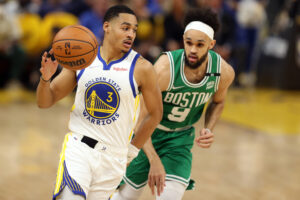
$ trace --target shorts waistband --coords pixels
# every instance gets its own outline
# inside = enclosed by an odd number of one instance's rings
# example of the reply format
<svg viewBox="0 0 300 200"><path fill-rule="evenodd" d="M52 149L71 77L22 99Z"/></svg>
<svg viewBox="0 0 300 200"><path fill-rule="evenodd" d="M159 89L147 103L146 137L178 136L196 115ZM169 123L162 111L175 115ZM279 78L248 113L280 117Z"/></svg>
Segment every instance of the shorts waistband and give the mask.
<svg viewBox="0 0 300 200"><path fill-rule="evenodd" d="M187 130L191 128L192 128L192 126L188 126L179 128L171 129L160 124L157 126L158 129L169 132L174 132Z"/></svg>
<svg viewBox="0 0 300 200"><path fill-rule="evenodd" d="M94 139L84 135L77 133L72 132L72 134L71 136L85 144L89 146L89 147L98 151L105 151L114 154L118 156L127 156L128 148L114 146L109 144L107 144L101 141L98 141Z"/></svg>

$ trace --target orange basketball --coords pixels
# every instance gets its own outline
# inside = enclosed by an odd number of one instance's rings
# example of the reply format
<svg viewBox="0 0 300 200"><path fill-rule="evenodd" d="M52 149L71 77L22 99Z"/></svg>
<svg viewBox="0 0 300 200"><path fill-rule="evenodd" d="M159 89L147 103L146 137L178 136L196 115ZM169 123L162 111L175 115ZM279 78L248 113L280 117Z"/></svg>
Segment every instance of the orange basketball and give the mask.
<svg viewBox="0 0 300 200"><path fill-rule="evenodd" d="M98 50L98 44L95 35L87 28L83 26L79 25L74 25L72 26L67 26L60 30L55 36L53 40L52 47L54 56L60 65L66 68L73 70L79 70L85 68L91 64L95 58L97 54Z"/></svg>

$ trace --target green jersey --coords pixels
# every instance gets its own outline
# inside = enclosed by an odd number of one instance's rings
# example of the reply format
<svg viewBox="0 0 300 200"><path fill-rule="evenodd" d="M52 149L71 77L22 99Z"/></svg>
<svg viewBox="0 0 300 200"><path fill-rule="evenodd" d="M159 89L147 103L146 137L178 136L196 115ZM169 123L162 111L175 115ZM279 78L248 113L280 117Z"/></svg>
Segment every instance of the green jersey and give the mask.
<svg viewBox="0 0 300 200"><path fill-rule="evenodd" d="M221 68L220 63L221 59L219 55L213 51L209 49L208 56L208 61L206 73L204 77L200 82L195 84L189 82L185 76L184 71L184 49L180 49L174 51L166 52L170 62L170 82L167 90L162 93L163 105L163 118L157 128L164 130L168 129L173 130L187 128L193 125L201 117L205 105L214 94L217 90L220 79L220 74Z"/></svg>
<svg viewBox="0 0 300 200"><path fill-rule="evenodd" d="M184 185L189 189L193 188L193 181L190 179L192 163L192 155L191 150L194 143L195 133L195 128L191 126L201 117L205 105L213 94L217 91L220 78L220 63L221 59L219 55L212 51L208 52L208 63L205 76L201 82L194 84L188 81L184 74L184 49L168 52L167 53L170 63L170 82L167 90L162 93L163 103L163 118L151 137L153 146L160 158L166 172L166 180L176 181ZM142 149L138 156L131 162L126 171L122 184L125 182L134 188L139 189L145 186L147 182L150 165L148 159Z"/></svg>

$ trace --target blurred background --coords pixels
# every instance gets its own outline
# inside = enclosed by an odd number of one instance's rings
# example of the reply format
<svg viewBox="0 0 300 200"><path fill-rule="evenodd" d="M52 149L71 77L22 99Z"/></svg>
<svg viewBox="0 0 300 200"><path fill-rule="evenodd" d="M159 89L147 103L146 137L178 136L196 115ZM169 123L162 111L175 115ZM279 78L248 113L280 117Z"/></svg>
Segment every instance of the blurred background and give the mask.
<svg viewBox="0 0 300 200"><path fill-rule="evenodd" d="M118 0L0 0L0 200L9 200L50 199L54 184L60 149L67 126L69 114L73 101L73 94L65 98L52 108L45 110L38 109L35 103L35 92L40 76L39 68L42 53L50 48L52 40L56 32L66 25L80 24L89 28L96 36L100 44L103 37L102 25L104 12L112 5L119 3L125 4L134 10L140 21L134 48L152 63L162 51L174 50L183 47L182 41L183 27L182 22L185 12L191 7L209 6L218 13L222 28L216 35L217 44L214 49L235 69L236 78L228 94L226 105L220 121L215 130L216 142L208 151L194 147L194 158L192 178L196 180L196 190L186 194L184 199L298 199L300 193L300 1L294 0ZM143 200L154 199L146 191ZM201 120L196 127L201 128Z"/></svg>

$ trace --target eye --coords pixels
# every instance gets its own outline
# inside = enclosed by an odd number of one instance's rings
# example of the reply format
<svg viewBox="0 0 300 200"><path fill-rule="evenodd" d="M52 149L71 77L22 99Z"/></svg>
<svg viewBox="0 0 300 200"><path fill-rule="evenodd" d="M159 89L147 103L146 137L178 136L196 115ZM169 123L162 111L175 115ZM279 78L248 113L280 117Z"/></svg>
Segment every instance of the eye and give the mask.
<svg viewBox="0 0 300 200"><path fill-rule="evenodd" d="M192 44L192 42L188 41L186 41L186 44L189 46L193 45Z"/></svg>
<svg viewBox="0 0 300 200"><path fill-rule="evenodd" d="M129 27L122 27L122 30L127 31L129 30Z"/></svg>
<svg viewBox="0 0 300 200"><path fill-rule="evenodd" d="M201 43L197 44L197 47L200 47L205 46Z"/></svg>

